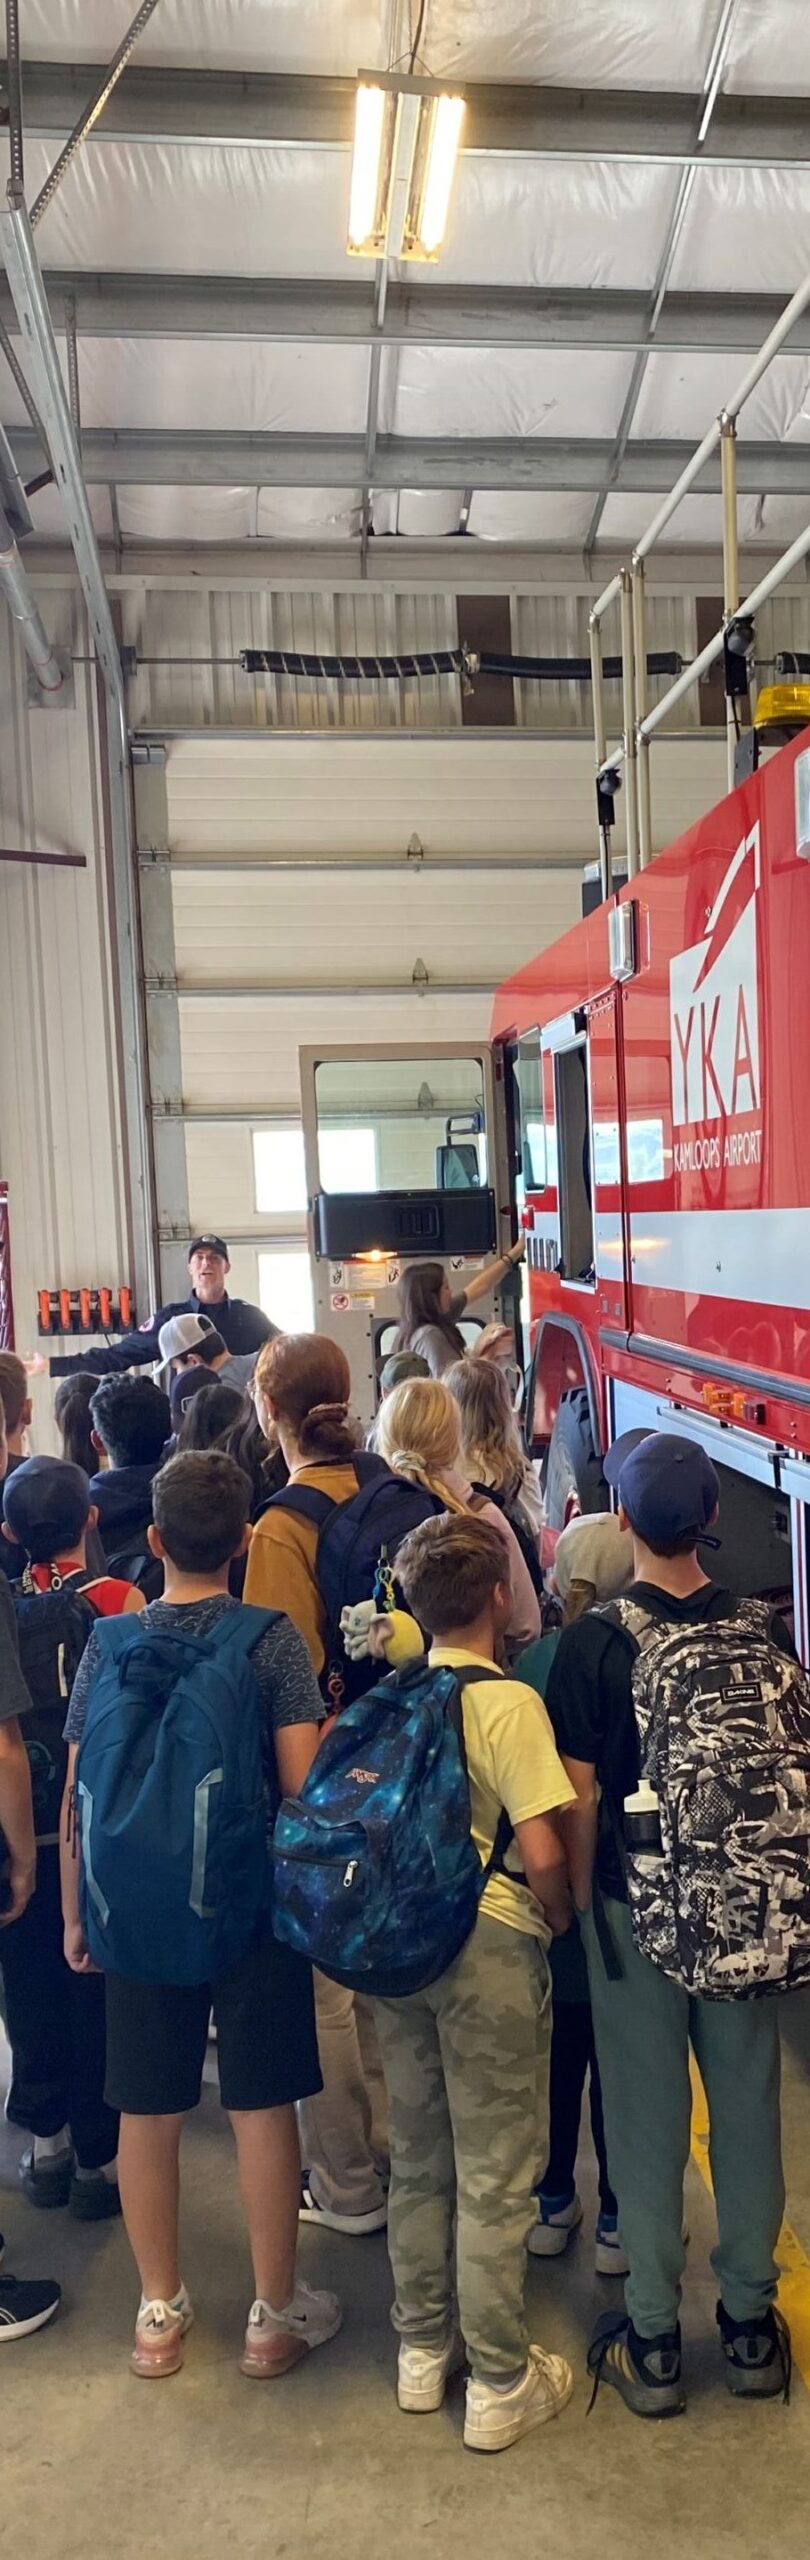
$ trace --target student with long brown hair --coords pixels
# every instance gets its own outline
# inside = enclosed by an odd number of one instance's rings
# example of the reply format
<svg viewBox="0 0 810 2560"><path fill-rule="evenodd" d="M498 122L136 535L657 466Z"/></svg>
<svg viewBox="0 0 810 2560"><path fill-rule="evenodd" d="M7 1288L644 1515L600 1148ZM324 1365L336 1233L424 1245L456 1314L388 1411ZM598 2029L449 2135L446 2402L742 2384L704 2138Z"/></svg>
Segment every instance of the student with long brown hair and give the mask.
<svg viewBox="0 0 810 2560"><path fill-rule="evenodd" d="M387 2220L387 2110L376 2035L369 2005L316 1973L316 2005L323 2092L299 2107L299 2122L306 2172L303 2217L354 2235L382 2230ZM340 1505L358 1494L358 1478L351 1460L361 1437L349 1414L350 1370L341 1346L325 1337L308 1334L277 1337L261 1347L253 1393L262 1429L275 1435L288 1469L291 1487L313 1487ZM284 1611L305 1638L318 1677L325 1669L327 1623L317 1578L318 1524L285 1507L282 1493L254 1525L243 1592L246 1602Z"/></svg>
<svg viewBox="0 0 810 2560"><path fill-rule="evenodd" d="M396 1351L412 1351L424 1357L433 1376L438 1378L469 1349L460 1330L460 1319L468 1307L494 1289L525 1254L524 1237L497 1262L486 1266L459 1292L454 1295L441 1262L404 1265L399 1285L400 1323L392 1349Z"/></svg>

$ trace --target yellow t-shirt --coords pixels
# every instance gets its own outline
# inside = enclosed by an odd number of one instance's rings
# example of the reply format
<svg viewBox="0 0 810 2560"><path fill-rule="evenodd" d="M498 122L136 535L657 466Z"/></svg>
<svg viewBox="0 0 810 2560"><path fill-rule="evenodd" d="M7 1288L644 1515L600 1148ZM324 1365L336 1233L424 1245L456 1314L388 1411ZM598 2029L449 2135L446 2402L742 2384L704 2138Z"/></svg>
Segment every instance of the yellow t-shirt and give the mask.
<svg viewBox="0 0 810 2560"><path fill-rule="evenodd" d="M316 1560L319 1530L316 1524L284 1509L281 1503L270 1506L253 1529L247 1561L243 1599L250 1604L285 1612L302 1635L309 1650L316 1676L323 1672L325 1661L326 1618L316 1579ZM339 1504L357 1495L357 1477L350 1462L324 1461L300 1467L293 1472L291 1483L321 1490Z"/></svg>
<svg viewBox="0 0 810 2560"><path fill-rule="evenodd" d="M547 1711L537 1693L523 1682L506 1677L476 1681L474 1675L463 1684L462 1705L470 1791L472 1836L484 1865L491 1854L502 1807L514 1824L574 1803L576 1796L558 1755ZM521 1877L518 1843L511 1842L505 1864L518 1870L514 1878L500 1872L489 1877L481 1897L481 1912L548 1945L551 1935L539 1906ZM437 1644L431 1648L430 1662L457 1668L479 1658L469 1652ZM497 1666L482 1660L483 1669L493 1671Z"/></svg>

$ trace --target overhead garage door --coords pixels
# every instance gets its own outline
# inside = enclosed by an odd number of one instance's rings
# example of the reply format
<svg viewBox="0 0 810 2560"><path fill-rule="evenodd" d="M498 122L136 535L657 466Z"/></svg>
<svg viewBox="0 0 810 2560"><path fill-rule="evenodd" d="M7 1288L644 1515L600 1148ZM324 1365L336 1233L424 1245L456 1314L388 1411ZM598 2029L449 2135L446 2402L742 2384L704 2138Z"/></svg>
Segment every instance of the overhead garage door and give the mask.
<svg viewBox="0 0 810 2560"><path fill-rule="evenodd" d="M233 1288L288 1315L293 1300L306 1319L304 1189L290 1171L299 1121L298 1049L309 1044L486 1039L495 985L577 920L583 859L592 858L590 746L586 739L321 735L167 738L163 757L136 769L147 1007L164 1289L180 1286L188 1232L213 1225L233 1243ZM689 769L693 797L712 798L709 755L692 744ZM664 792L674 777L670 746L660 759ZM257 1183L256 1137L265 1132L263 1181ZM680 824L690 814L680 785Z"/></svg>

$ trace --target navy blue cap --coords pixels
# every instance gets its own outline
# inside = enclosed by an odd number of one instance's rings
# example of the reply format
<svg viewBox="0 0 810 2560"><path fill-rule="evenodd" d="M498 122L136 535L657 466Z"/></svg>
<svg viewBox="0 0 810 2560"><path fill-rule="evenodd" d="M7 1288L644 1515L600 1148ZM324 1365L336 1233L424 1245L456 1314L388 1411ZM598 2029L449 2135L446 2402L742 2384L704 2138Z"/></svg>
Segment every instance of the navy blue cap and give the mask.
<svg viewBox="0 0 810 2560"><path fill-rule="evenodd" d="M171 1411L175 1430L179 1429L188 1408L199 1391L220 1383L211 1368L199 1362L187 1370L181 1370L175 1374L170 1395Z"/></svg>
<svg viewBox="0 0 810 2560"><path fill-rule="evenodd" d="M702 1539L719 1506L720 1482L714 1466L702 1447L678 1434L634 1429L623 1434L604 1456L604 1474L609 1485L618 1491L619 1499L639 1537L655 1551L694 1529L696 1540Z"/></svg>
<svg viewBox="0 0 810 2560"><path fill-rule="evenodd" d="M91 1502L90 1484L84 1470L71 1462L43 1455L29 1458L6 1479L3 1496L3 1516L14 1538L32 1562L51 1562L62 1552L69 1553L77 1544L87 1523Z"/></svg>
<svg viewBox="0 0 810 2560"><path fill-rule="evenodd" d="M207 1250L215 1254L229 1264L230 1260L228 1246L222 1237L211 1233L204 1233L197 1235L190 1240L187 1259L189 1263L196 1252L200 1250Z"/></svg>

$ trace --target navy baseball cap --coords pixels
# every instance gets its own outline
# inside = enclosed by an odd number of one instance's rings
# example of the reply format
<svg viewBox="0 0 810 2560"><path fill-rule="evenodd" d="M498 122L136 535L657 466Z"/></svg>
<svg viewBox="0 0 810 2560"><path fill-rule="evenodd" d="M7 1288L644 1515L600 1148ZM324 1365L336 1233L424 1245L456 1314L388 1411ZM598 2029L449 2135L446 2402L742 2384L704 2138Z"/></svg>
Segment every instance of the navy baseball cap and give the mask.
<svg viewBox="0 0 810 2560"><path fill-rule="evenodd" d="M700 1446L678 1434L634 1429L623 1434L607 1452L603 1462L606 1481L618 1491L619 1499L637 1533L654 1551L659 1544L663 1548L693 1529L697 1539L703 1539L720 1503L720 1482L713 1463Z"/></svg>
<svg viewBox="0 0 810 2560"><path fill-rule="evenodd" d="M214 1253L229 1264L230 1258L227 1243L219 1236L209 1233L196 1235L189 1243L187 1260L190 1262L195 1253L201 1250L207 1250Z"/></svg>
<svg viewBox="0 0 810 2560"><path fill-rule="evenodd" d="M3 1496L3 1517L15 1540L33 1562L51 1563L60 1553L71 1553L86 1526L91 1505L90 1483L83 1469L70 1462L43 1455L29 1458L6 1479Z"/></svg>
<svg viewBox="0 0 810 2560"><path fill-rule="evenodd" d="M171 1410L174 1429L178 1430L192 1401L199 1392L218 1383L214 1372L207 1366L200 1364L175 1374L170 1395Z"/></svg>

